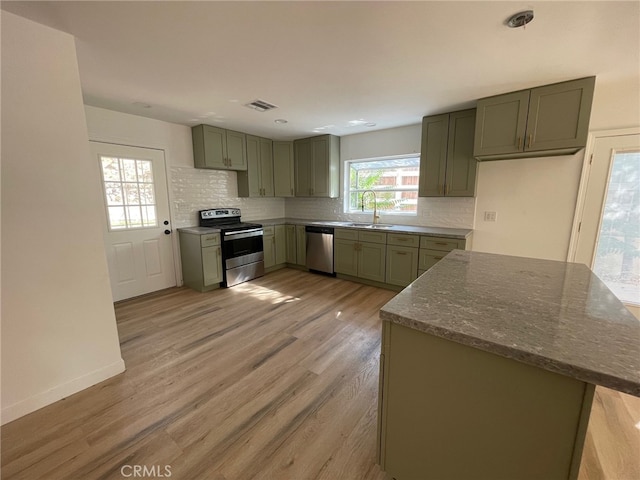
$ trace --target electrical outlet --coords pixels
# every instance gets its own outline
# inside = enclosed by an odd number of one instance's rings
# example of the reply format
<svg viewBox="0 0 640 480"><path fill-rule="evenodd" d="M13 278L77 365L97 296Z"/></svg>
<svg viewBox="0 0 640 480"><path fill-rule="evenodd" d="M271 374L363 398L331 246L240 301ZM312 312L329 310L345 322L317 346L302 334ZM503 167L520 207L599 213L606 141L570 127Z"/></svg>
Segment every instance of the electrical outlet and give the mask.
<svg viewBox="0 0 640 480"><path fill-rule="evenodd" d="M484 221L487 222L496 222L497 220L497 213L494 211L485 211L484 214Z"/></svg>

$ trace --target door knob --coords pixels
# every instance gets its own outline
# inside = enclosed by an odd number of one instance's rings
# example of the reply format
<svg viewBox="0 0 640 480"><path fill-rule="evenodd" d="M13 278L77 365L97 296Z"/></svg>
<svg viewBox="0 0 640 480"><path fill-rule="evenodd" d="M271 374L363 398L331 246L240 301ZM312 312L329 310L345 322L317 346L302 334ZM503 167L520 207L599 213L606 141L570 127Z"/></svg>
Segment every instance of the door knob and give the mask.
<svg viewBox="0 0 640 480"><path fill-rule="evenodd" d="M165 225L169 225L169 221L166 220L162 223Z"/></svg>
<svg viewBox="0 0 640 480"><path fill-rule="evenodd" d="M165 231L164 229L164 234L167 235L169 235L171 232L171 230L166 229Z"/></svg>

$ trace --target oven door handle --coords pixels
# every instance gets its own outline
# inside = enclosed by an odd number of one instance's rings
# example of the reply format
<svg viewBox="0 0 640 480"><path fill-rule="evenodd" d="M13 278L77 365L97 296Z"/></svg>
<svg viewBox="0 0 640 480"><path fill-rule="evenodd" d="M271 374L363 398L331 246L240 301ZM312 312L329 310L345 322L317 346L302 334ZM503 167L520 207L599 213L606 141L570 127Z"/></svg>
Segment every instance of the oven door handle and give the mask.
<svg viewBox="0 0 640 480"><path fill-rule="evenodd" d="M237 239L247 238L252 237L263 236L263 228L257 228L255 229L245 230L234 232L224 232L224 241L229 241Z"/></svg>

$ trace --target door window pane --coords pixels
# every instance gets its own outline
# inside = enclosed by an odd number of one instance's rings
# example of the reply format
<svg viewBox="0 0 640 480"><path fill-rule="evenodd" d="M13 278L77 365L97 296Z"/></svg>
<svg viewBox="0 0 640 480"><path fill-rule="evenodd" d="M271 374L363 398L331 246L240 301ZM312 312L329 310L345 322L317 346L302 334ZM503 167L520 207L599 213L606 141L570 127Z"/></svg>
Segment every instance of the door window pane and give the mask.
<svg viewBox="0 0 640 480"><path fill-rule="evenodd" d="M100 158L103 176L103 187L106 199L110 230L117 230L131 228L152 228L158 226L155 201L152 164L151 160L128 159L109 157L104 156Z"/></svg>
<svg viewBox="0 0 640 480"><path fill-rule="evenodd" d="M633 304L640 304L640 152L616 153L613 158L594 262L594 271L623 302Z"/></svg>

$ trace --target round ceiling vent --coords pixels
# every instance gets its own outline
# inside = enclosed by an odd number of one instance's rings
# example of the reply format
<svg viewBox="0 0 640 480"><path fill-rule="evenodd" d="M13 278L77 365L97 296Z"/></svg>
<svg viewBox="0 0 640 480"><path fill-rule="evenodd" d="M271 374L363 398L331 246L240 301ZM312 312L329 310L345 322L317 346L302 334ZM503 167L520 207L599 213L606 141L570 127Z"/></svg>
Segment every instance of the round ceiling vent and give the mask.
<svg viewBox="0 0 640 480"><path fill-rule="evenodd" d="M523 11L515 14L508 19L506 23L510 28L517 28L525 25L532 21L534 17L534 13L531 9L526 11Z"/></svg>

